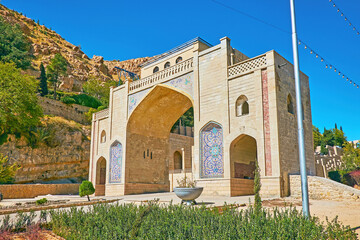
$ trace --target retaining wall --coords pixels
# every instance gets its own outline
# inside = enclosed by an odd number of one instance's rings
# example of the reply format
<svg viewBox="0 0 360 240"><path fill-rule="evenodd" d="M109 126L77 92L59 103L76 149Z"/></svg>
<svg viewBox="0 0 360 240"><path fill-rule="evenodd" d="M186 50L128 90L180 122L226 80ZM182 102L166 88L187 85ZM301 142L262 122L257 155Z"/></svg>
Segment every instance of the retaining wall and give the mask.
<svg viewBox="0 0 360 240"><path fill-rule="evenodd" d="M28 198L32 198L36 197L40 195L45 195L49 194L54 195L78 195L79 189L80 184L73 183L75 184L12 184L0 185L0 191L2 194L4 199L11 199Z"/></svg>
<svg viewBox="0 0 360 240"><path fill-rule="evenodd" d="M360 191L354 188L337 182L332 180L321 177L315 176L308 176L308 184L309 198L317 200L323 199L332 200L349 200L360 201ZM291 196L297 198L301 198L301 183L299 175L290 175L290 190Z"/></svg>

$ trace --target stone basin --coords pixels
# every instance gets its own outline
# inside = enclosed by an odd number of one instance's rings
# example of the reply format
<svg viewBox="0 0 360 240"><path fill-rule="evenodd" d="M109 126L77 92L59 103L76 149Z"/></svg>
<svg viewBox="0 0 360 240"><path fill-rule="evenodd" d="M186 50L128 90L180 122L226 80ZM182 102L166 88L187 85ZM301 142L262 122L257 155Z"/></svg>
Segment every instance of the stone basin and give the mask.
<svg viewBox="0 0 360 240"><path fill-rule="evenodd" d="M174 193L183 201L180 203L186 203L187 205L196 204L196 203L195 199L199 197L201 194L203 190L203 187L188 188L184 188L176 187L173 189Z"/></svg>

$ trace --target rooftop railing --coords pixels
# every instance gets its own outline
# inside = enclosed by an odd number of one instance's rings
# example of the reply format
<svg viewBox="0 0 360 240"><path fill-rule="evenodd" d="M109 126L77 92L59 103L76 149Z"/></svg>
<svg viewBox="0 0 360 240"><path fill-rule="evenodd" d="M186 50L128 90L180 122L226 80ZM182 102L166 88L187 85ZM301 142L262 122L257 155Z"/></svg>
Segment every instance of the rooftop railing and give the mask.
<svg viewBox="0 0 360 240"><path fill-rule="evenodd" d="M109 109L108 108L101 111L94 113L93 117L93 121L103 119L108 117L109 115Z"/></svg>
<svg viewBox="0 0 360 240"><path fill-rule="evenodd" d="M144 88L151 87L151 86L162 82L167 80L171 77L179 74L189 72L193 70L193 58L189 59L181 62L171 67L165 69L161 71L155 73L149 76L144 78L130 83L130 92L132 92L140 88Z"/></svg>
<svg viewBox="0 0 360 240"><path fill-rule="evenodd" d="M228 77L231 78L254 71L256 69L264 67L268 64L267 63L266 55L260 55L260 56L250 59L243 61L234 65L228 67Z"/></svg>

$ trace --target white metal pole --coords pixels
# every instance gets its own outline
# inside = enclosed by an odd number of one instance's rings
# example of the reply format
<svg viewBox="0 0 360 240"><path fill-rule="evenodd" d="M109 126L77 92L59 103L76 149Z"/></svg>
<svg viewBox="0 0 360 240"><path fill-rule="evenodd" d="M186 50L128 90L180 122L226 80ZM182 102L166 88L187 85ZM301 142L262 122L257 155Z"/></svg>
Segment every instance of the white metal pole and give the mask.
<svg viewBox="0 0 360 240"><path fill-rule="evenodd" d="M301 178L302 200L302 204L303 212L304 216L309 217L309 209L308 188L306 166L305 151L304 134L303 123L302 119L303 113L301 97L301 88L299 72L298 42L296 30L295 9L294 0L290 0L291 12L292 34L293 55L294 63L295 86L296 94L297 123L298 125L298 142L299 152L300 170Z"/></svg>

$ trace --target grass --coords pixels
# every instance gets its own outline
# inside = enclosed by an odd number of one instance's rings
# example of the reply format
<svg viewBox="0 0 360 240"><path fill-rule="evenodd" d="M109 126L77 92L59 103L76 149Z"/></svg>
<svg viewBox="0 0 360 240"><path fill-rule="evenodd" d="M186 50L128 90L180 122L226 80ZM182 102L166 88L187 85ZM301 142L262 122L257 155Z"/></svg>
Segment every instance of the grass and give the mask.
<svg viewBox="0 0 360 240"><path fill-rule="evenodd" d="M68 210L53 210L49 212L41 211L40 220L35 222L36 215L32 213L27 214L19 213L14 222L10 221L10 217L6 216L0 224L0 234L19 231L24 231L34 226L40 226L51 229L55 233L67 239L160 239L270 239L357 239L355 232L348 227L343 225L336 219L322 223L315 217L306 218L294 208L290 207L283 210L261 208L258 212L252 207L242 210L225 205L220 212L218 208L190 207L179 205L159 205L153 201L145 205L138 206L131 204L116 205L102 204L95 205L86 210L82 208L72 208Z"/></svg>

